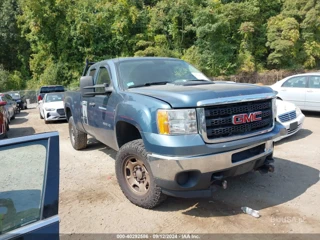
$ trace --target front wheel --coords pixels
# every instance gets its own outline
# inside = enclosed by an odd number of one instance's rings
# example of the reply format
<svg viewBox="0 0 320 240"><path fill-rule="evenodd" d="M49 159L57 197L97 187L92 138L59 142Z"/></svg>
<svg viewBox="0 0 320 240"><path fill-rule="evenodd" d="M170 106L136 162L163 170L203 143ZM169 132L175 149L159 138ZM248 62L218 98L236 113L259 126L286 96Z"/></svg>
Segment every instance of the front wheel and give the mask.
<svg viewBox="0 0 320 240"><path fill-rule="evenodd" d="M134 204L143 208L151 209L155 207L161 203L166 199L166 195L162 193L161 188L158 186L156 184L147 159L147 153L144 147L143 139L139 139L130 142L122 146L119 151L116 157L116 162L115 166L117 179L121 189L125 196Z"/></svg>
<svg viewBox="0 0 320 240"><path fill-rule="evenodd" d="M74 149L79 150L83 149L87 147L87 134L78 130L74 122L73 117L70 117L69 120L69 134L71 143Z"/></svg>

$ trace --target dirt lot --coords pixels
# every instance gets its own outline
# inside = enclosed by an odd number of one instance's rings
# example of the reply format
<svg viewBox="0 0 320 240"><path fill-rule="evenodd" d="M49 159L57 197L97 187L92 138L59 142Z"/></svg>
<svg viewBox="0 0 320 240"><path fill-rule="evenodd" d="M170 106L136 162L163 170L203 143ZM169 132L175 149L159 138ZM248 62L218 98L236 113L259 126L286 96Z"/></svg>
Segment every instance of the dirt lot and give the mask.
<svg viewBox="0 0 320 240"><path fill-rule="evenodd" d="M276 170L274 174L261 175L257 173L251 173L232 179L228 180L228 189L217 191L212 199L182 199L170 198L159 207L153 210L142 209L130 203L123 195L116 181L114 168L116 152L90 138L89 148L83 151L74 151L69 141L67 122L46 124L39 117L38 109L34 108L22 112L12 123L9 137L14 137L49 131L59 131L60 135L61 170L60 175L60 203L61 233L210 233L320 233L320 186L319 181L320 159L320 114L312 113L306 113L304 128L297 134L276 144L275 152L276 162ZM261 212L259 220L241 212L241 206L248 206Z"/></svg>

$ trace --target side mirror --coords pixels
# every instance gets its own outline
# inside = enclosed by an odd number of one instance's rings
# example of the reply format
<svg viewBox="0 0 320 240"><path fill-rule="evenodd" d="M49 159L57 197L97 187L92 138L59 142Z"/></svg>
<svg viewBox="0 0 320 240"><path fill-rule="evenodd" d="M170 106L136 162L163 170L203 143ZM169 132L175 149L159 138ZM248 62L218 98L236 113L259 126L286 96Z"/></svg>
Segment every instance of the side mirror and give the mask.
<svg viewBox="0 0 320 240"><path fill-rule="evenodd" d="M0 101L0 106L4 106L8 103L6 101Z"/></svg>
<svg viewBox="0 0 320 240"><path fill-rule="evenodd" d="M80 88L82 96L94 96L95 93L93 89L94 89L93 84L93 80L92 76L84 76L80 78Z"/></svg>

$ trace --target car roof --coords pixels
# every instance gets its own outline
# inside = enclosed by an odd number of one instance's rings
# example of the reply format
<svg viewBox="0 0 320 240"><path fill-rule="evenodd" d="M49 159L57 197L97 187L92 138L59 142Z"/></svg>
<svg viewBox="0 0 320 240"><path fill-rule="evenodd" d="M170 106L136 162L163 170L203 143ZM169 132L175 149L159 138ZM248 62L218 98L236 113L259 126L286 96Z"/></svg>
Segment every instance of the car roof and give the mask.
<svg viewBox="0 0 320 240"><path fill-rule="evenodd" d="M290 77L301 76L316 75L320 75L320 72L312 72L308 73L305 73L293 75L288 76L287 78Z"/></svg>
<svg viewBox="0 0 320 240"><path fill-rule="evenodd" d="M45 93L45 95L51 95L64 94L64 92L51 92L49 93Z"/></svg>
<svg viewBox="0 0 320 240"><path fill-rule="evenodd" d="M102 64L100 63L105 64L103 63L107 64L107 62L111 61L117 64L117 63L124 62L140 60L170 60L183 61L182 59L166 57L121 57L117 58L109 59L98 62L92 65L96 65L97 63Z"/></svg>

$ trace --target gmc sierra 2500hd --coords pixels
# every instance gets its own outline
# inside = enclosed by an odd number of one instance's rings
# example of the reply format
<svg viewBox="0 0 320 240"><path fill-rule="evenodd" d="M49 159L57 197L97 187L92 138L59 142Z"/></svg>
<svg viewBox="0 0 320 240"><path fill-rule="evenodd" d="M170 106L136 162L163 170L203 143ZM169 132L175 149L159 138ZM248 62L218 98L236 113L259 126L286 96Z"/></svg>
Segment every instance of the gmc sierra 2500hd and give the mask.
<svg viewBox="0 0 320 240"><path fill-rule="evenodd" d="M225 178L256 170L263 172L273 171L273 139L285 134L286 130L281 124L276 122L275 94L271 88L245 84L214 83L192 66L182 60L169 58L143 57L139 58L120 58L107 60L96 63L87 63L80 81L80 92L66 92L65 101L65 109L69 125L71 144L77 150L87 148L87 135L91 135L99 141L118 151L115 164L117 180L125 196L133 203L144 208L153 208L162 202L168 195L180 197L210 197L215 185L225 185Z"/></svg>

